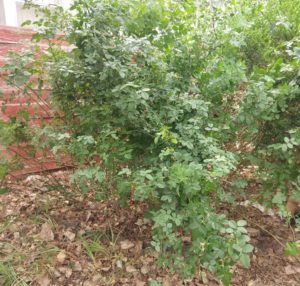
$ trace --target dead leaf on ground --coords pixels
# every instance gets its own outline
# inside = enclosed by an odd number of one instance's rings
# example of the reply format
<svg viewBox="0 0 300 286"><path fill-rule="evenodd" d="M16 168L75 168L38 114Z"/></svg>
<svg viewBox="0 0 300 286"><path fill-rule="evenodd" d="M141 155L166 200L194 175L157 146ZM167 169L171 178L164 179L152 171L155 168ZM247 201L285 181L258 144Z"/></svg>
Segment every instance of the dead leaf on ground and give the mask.
<svg viewBox="0 0 300 286"><path fill-rule="evenodd" d="M47 274L42 274L44 275L39 276L36 281L38 284L38 285L42 286L46 286L50 285L51 281Z"/></svg>
<svg viewBox="0 0 300 286"><path fill-rule="evenodd" d="M126 272L131 273L138 271L137 270L134 266L130 265L127 265L126 268Z"/></svg>
<svg viewBox="0 0 300 286"><path fill-rule="evenodd" d="M66 258L66 254L65 251L61 251L57 256L57 261L62 264L63 264Z"/></svg>
<svg viewBox="0 0 300 286"><path fill-rule="evenodd" d="M134 247L134 243L128 240L125 240L120 242L120 246L122 250L127 250Z"/></svg>
<svg viewBox="0 0 300 286"><path fill-rule="evenodd" d="M74 264L74 266L73 270L79 272L83 271L82 270L82 267L80 263L81 262L76 261Z"/></svg>
<svg viewBox="0 0 300 286"><path fill-rule="evenodd" d="M76 235L74 235L76 234L68 230L64 232L64 236L68 238L70 241L74 241Z"/></svg>
<svg viewBox="0 0 300 286"><path fill-rule="evenodd" d="M170 278L169 277L165 277L164 279L163 277L163 281L162 285L165 286L172 286L173 284Z"/></svg>
<svg viewBox="0 0 300 286"><path fill-rule="evenodd" d="M256 279L258 280L250 280L247 285L248 286L263 286L264 284L259 280L261 279Z"/></svg>
<svg viewBox="0 0 300 286"><path fill-rule="evenodd" d="M107 266L109 267L102 267L101 270L105 272L108 272L111 268L111 266Z"/></svg>
<svg viewBox="0 0 300 286"><path fill-rule="evenodd" d="M117 260L116 263L117 268L118 268L122 269L123 265L123 264L121 260Z"/></svg>
<svg viewBox="0 0 300 286"><path fill-rule="evenodd" d="M135 286L145 286L146 284L146 282L138 280L137 279Z"/></svg>
<svg viewBox="0 0 300 286"><path fill-rule="evenodd" d="M40 234L41 239L45 240L46 241L53 241L54 239L54 234L51 227L48 223L44 223L42 226L42 228Z"/></svg>
<svg viewBox="0 0 300 286"><path fill-rule="evenodd" d="M72 269L67 267L60 267L57 269L67 277L65 278L70 278L72 274Z"/></svg>
<svg viewBox="0 0 300 286"><path fill-rule="evenodd" d="M285 273L288 275L292 275L297 273L296 269L291 265L287 265L285 268Z"/></svg>
<svg viewBox="0 0 300 286"><path fill-rule="evenodd" d="M92 281L94 282L98 282L98 284L100 280L101 282L102 275L98 274L97 274L93 276Z"/></svg>
<svg viewBox="0 0 300 286"><path fill-rule="evenodd" d="M67 268L65 272L65 276L68 278L70 278L72 274L72 269L71 268Z"/></svg>
<svg viewBox="0 0 300 286"><path fill-rule="evenodd" d="M135 254L138 256L140 256L142 252L143 248L143 242L141 241L137 241L135 245Z"/></svg>
<svg viewBox="0 0 300 286"><path fill-rule="evenodd" d="M150 270L148 266L144 265L143 267L142 265L141 272L142 274L146 275Z"/></svg>

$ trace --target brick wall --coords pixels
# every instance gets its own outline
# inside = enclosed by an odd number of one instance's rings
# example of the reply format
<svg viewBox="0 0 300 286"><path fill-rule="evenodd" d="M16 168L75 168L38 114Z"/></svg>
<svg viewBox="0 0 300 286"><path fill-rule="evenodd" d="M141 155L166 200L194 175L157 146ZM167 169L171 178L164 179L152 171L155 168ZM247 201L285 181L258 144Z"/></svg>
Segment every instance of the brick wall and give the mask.
<svg viewBox="0 0 300 286"><path fill-rule="evenodd" d="M3 101L7 100L12 92L16 94L15 98L7 103L5 111L0 111L0 120L8 121L10 116L15 115L21 110L27 110L30 115L30 124L34 125L38 124L39 125L46 122L48 124L51 120L52 116L51 103L48 98L50 90L44 90L42 96L42 97L37 96L34 89L29 95L23 95L21 90L6 85L4 81L5 74L2 74L0 80L0 89L3 94L2 99L0 99L0 106L2 106ZM17 177L33 173L58 169L70 164L70 158L65 157L63 161L63 165L56 163L50 152L43 150L40 151L35 158L30 157L26 152L26 147L22 148L14 146L4 152L1 156L7 156L10 158L17 155L23 158L24 168L11 173L11 175ZM30 40L32 35L32 30L21 28L15 28L4 26L0 26L0 66L3 66L7 61L7 55L9 51L20 51L28 46ZM40 46L44 46L42 42Z"/></svg>

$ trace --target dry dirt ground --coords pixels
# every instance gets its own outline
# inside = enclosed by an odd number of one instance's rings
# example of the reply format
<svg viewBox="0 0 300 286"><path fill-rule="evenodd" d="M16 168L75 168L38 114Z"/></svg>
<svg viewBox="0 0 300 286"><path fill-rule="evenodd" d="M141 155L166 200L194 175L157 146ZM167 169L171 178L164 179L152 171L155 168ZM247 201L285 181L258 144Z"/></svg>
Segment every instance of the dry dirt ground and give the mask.
<svg viewBox="0 0 300 286"><path fill-rule="evenodd" d="M67 286L130 285L136 286L157 285L169 286L178 285L223 285L209 273L199 278L184 280L166 270L159 269L155 264L156 253L150 249L151 233L151 222L142 218L145 206L133 204L125 208L120 208L115 200L103 202L95 200L91 194L84 196L68 186L68 172L59 171L50 175L37 175L31 176L21 181L8 181L8 192L0 196L0 285L10 286L14 285ZM255 247L251 260L251 269L243 269L238 264L233 267L234 275L232 285L239 286L293 286L300 285L300 267L299 258L285 257L283 253L285 244L295 238L292 230L281 220L267 215L252 206L239 206L233 208L223 207L229 216L236 219L246 219L249 225L248 229L252 242Z"/></svg>

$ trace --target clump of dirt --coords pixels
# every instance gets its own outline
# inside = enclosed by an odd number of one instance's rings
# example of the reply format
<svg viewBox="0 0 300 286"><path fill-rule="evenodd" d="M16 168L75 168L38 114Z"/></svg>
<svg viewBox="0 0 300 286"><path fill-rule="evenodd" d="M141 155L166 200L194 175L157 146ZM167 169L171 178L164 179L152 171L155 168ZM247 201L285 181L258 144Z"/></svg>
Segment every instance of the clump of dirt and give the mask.
<svg viewBox="0 0 300 286"><path fill-rule="evenodd" d="M83 195L70 186L68 182L69 172L62 171L51 174L30 176L22 181L8 183L9 192L1 196L0 209L0 285L37 285L44 286L59 285L78 286L127 285L146 286L155 281L164 286L175 285L222 285L219 281L207 272L207 279L198 278L183 280L166 270L159 269L155 263L158 254L151 249L151 222L143 217L146 206L142 204L130 203L127 208L120 208L115 198L107 201L98 201L94 199L94 194ZM237 206L233 208L226 207L229 216L235 219L246 219L249 224L248 230L251 237L251 241L255 247L250 269L244 269L238 264L233 268L234 274L232 285L240 286L279 285L300 285L300 268L299 261L295 258L285 257L283 253L285 244L294 239L292 231L280 219L268 216L251 206Z"/></svg>

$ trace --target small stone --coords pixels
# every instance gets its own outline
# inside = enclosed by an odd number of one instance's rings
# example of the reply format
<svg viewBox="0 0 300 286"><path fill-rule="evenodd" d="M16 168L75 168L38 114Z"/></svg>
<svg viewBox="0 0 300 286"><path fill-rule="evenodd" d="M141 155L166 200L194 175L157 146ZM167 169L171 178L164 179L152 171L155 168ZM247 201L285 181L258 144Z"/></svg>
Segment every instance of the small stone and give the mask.
<svg viewBox="0 0 300 286"><path fill-rule="evenodd" d="M126 268L126 272L131 273L133 273L137 271L137 270L134 266L130 265L127 265Z"/></svg>
<svg viewBox="0 0 300 286"><path fill-rule="evenodd" d="M134 247L134 243L132 243L132 242L128 240L125 240L120 242L120 246L122 250L127 250Z"/></svg>
<svg viewBox="0 0 300 286"><path fill-rule="evenodd" d="M86 280L83 284L83 286L93 286L92 282L88 280Z"/></svg>

